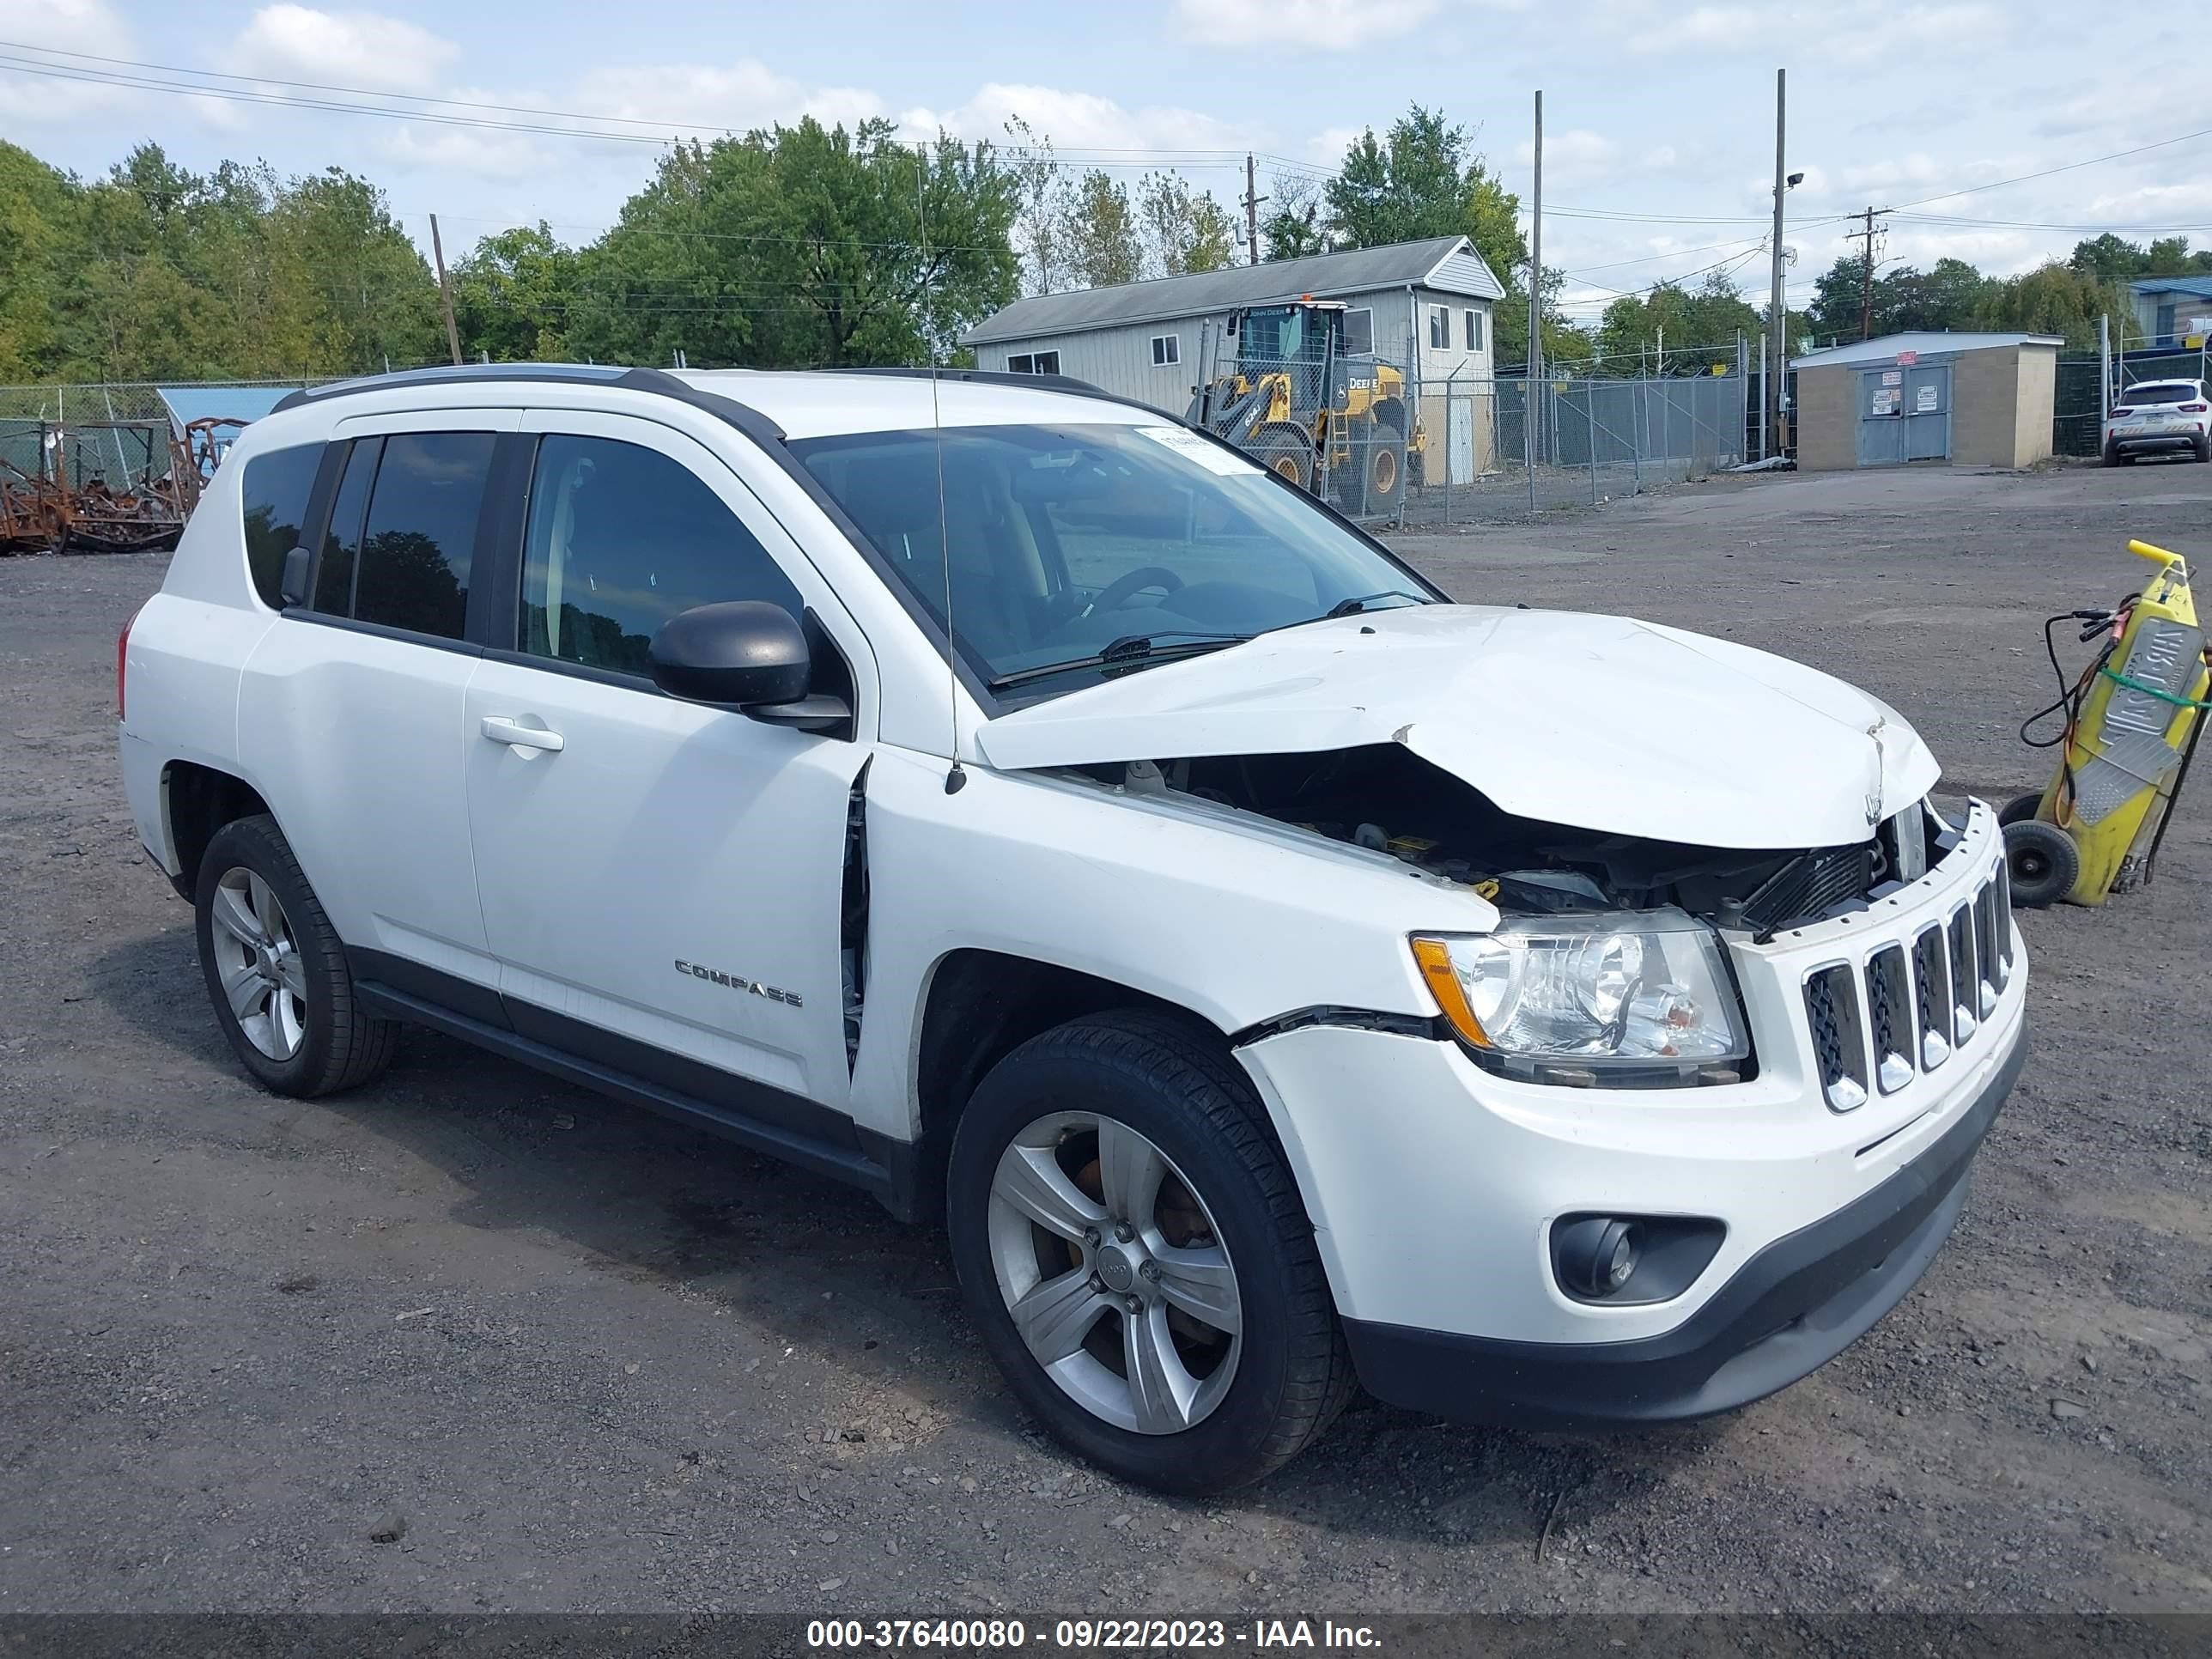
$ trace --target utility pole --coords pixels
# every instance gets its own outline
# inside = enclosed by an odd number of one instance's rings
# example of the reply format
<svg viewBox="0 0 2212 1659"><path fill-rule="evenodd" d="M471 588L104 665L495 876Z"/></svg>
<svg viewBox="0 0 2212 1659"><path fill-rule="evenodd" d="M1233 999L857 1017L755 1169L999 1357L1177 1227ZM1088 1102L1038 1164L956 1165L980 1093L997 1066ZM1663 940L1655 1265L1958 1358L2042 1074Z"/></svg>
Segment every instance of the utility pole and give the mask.
<svg viewBox="0 0 2212 1659"><path fill-rule="evenodd" d="M1527 430L1530 463L1540 458L1541 447L1536 436L1538 387L1542 374L1543 347L1541 336L1543 270L1541 254L1543 129L1543 92L1540 89L1534 93L1534 185L1533 189L1528 341L1526 360L1527 385L1524 394L1524 427Z"/></svg>
<svg viewBox="0 0 2212 1659"><path fill-rule="evenodd" d="M1772 213L1770 331L1772 340L1766 395L1765 424L1771 435L1771 454L1783 453L1782 388L1787 375L1786 330L1784 275L1784 199L1785 189L1785 70L1778 69L1776 84L1776 143Z"/></svg>
<svg viewBox="0 0 2212 1659"><path fill-rule="evenodd" d="M428 218L433 239L434 257L439 284L445 325L451 362L457 366L463 362L459 340L450 283L443 258L441 243L436 215L431 214Z"/></svg>
<svg viewBox="0 0 2212 1659"><path fill-rule="evenodd" d="M1862 341L1871 337L1871 292L1874 273L1877 261L1877 237L1879 234L1875 223L1876 216L1886 216L1891 210L1877 210L1869 205L1863 212L1863 229L1846 234L1845 240L1863 240L1865 244L1862 283Z"/></svg>
<svg viewBox="0 0 2212 1659"><path fill-rule="evenodd" d="M1243 201L1247 220L1249 263L1255 265L1261 262L1259 248L1257 209L1261 203L1270 198L1260 196L1256 191L1255 159L1253 154L1248 152L1246 163L1247 189Z"/></svg>

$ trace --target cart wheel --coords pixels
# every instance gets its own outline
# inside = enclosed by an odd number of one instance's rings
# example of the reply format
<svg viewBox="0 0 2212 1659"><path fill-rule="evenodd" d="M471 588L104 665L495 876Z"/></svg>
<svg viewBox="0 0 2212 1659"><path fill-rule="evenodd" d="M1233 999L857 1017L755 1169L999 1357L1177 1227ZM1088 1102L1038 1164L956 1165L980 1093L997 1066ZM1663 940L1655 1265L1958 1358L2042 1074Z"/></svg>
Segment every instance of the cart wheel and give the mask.
<svg viewBox="0 0 2212 1659"><path fill-rule="evenodd" d="M2037 817L2041 800L2041 792L2035 792L2014 797L1998 811L1997 821L2001 827L2033 820Z"/></svg>
<svg viewBox="0 0 2212 1659"><path fill-rule="evenodd" d="M2007 825L2004 831L2012 902L2015 908L2045 908L2061 899L2071 890L2080 874L2080 852L2069 836L2056 825L2032 819Z"/></svg>

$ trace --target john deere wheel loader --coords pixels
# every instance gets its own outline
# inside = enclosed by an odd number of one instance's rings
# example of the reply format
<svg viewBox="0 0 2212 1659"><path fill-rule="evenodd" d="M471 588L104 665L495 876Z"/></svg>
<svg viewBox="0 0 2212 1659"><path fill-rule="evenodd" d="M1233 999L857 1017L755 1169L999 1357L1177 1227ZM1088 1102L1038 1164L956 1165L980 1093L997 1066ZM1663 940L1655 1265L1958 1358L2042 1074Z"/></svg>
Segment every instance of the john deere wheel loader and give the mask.
<svg viewBox="0 0 2212 1659"><path fill-rule="evenodd" d="M1236 444L1291 483L1326 495L1352 516L1373 516L1394 510L1409 478L1419 483L1426 437L1408 404L1402 371L1368 353L1347 353L1344 343L1346 305L1302 298L1295 301L1232 311L1229 325L1237 338L1237 361L1229 371L1199 390L1187 416Z"/></svg>

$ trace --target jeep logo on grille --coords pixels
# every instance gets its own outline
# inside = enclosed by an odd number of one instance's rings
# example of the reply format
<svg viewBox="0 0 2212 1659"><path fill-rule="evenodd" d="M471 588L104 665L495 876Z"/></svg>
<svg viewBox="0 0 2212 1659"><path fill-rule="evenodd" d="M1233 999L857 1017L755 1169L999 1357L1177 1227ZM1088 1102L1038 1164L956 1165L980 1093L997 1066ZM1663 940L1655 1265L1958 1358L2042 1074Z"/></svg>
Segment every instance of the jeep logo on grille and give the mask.
<svg viewBox="0 0 2212 1659"><path fill-rule="evenodd" d="M769 986L738 975L733 975L676 958L673 965L679 974L749 994L796 1008L803 1006L803 1000L799 994Z"/></svg>

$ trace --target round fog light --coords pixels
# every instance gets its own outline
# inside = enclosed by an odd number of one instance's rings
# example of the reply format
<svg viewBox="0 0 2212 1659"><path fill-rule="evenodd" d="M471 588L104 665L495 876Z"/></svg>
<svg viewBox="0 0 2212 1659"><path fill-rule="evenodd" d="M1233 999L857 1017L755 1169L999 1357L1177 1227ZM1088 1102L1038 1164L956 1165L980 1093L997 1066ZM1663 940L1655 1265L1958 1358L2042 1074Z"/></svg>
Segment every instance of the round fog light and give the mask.
<svg viewBox="0 0 2212 1659"><path fill-rule="evenodd" d="M1554 1267L1564 1288L1588 1299L1607 1297L1621 1289L1633 1274L1638 1261L1638 1230L1632 1222L1609 1218L1586 1218L1556 1230L1553 1243Z"/></svg>

